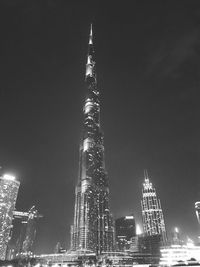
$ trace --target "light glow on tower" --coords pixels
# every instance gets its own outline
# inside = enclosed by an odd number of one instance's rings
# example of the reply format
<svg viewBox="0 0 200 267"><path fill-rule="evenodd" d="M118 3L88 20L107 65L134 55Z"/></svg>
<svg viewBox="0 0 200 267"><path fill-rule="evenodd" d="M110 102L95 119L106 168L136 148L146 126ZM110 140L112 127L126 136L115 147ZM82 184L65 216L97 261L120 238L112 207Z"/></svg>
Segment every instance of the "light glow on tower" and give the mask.
<svg viewBox="0 0 200 267"><path fill-rule="evenodd" d="M195 203L195 207L197 219L199 224L200 224L200 201L199 201Z"/></svg>
<svg viewBox="0 0 200 267"><path fill-rule="evenodd" d="M3 179L8 180L14 181L16 178L15 176L8 174L4 174L3 177Z"/></svg>
<svg viewBox="0 0 200 267"><path fill-rule="evenodd" d="M175 233L179 233L179 231L178 227L175 227L174 229Z"/></svg>
<svg viewBox="0 0 200 267"><path fill-rule="evenodd" d="M138 224L136 224L136 235L141 235L142 233L142 229L140 225Z"/></svg>

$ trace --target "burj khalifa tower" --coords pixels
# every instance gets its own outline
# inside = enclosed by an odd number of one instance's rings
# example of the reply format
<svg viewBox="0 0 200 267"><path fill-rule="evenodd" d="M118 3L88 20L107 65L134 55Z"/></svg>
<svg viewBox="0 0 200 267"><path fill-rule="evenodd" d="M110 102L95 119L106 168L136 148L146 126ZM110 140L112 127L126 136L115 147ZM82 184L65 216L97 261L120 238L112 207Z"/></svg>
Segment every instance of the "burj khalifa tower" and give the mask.
<svg viewBox="0 0 200 267"><path fill-rule="evenodd" d="M114 245L114 230L113 221L109 205L109 195L108 176L105 168L104 143L104 137L100 125L100 100L99 91L97 85L96 65L94 49L92 26L91 24L89 39L85 78L86 92L86 96L83 108L83 128L79 154L80 155L79 164L79 172L77 185L75 191L75 198L74 221L71 230L71 250L76 251L93 252L98 255L106 252L113 251Z"/></svg>

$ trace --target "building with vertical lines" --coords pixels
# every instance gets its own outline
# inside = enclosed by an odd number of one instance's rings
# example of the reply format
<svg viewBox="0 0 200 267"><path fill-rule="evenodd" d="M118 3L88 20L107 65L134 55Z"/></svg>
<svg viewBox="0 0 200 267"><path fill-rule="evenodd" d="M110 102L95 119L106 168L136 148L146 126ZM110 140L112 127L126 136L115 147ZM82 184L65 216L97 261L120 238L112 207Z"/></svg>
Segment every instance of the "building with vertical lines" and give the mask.
<svg viewBox="0 0 200 267"><path fill-rule="evenodd" d="M147 236L154 236L159 235L161 236L161 240L163 245L166 244L167 239L166 234L165 224L164 222L163 211L162 211L160 199L157 197L156 190L150 181L147 171L145 171L144 174L144 180L142 192L142 199L141 203L142 209L142 218L143 222L144 234Z"/></svg>

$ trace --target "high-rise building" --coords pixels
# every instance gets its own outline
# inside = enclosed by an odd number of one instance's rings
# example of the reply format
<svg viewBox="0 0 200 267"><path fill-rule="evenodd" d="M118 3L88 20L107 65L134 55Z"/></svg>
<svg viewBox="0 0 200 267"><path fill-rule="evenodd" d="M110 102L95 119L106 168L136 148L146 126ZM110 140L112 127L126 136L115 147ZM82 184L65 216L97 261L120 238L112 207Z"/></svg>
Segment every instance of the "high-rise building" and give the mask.
<svg viewBox="0 0 200 267"><path fill-rule="evenodd" d="M198 222L200 225L200 201L199 201L195 203L195 209Z"/></svg>
<svg viewBox="0 0 200 267"><path fill-rule="evenodd" d="M117 250L120 251L125 251L130 249L132 238L136 236L135 218L131 215L132 216L127 216L119 218L115 220L115 224L116 242Z"/></svg>
<svg viewBox="0 0 200 267"><path fill-rule="evenodd" d="M150 236L161 235L162 245L166 244L167 239L165 226L163 214L161 206L160 200L157 196L156 191L149 179L147 171L145 171L144 174L144 180L142 192L142 199L141 203L142 209L142 217L143 223L144 233L146 236Z"/></svg>
<svg viewBox="0 0 200 267"><path fill-rule="evenodd" d="M23 212L15 211L14 213L14 217L17 218L22 219L21 224L21 228L19 237L17 241L16 248L16 255L17 257L31 255L33 251L33 248L36 235L36 231L37 221L38 219L43 217L42 215L38 213L38 212L35 208L35 206L34 206L27 212Z"/></svg>
<svg viewBox="0 0 200 267"><path fill-rule="evenodd" d="M13 214L15 207L17 197L20 184L21 183L14 178L16 177L6 174L0 177L0 260L5 260L7 247L10 237L10 232L12 228L12 224Z"/></svg>
<svg viewBox="0 0 200 267"><path fill-rule="evenodd" d="M83 127L82 138L80 144L80 149L79 153L80 157L79 164L79 172L78 181L75 192L75 201L74 222L71 231L71 249L77 251L77 250L92 251L99 254L113 250L114 234L113 220L110 212L109 201L109 197L108 176L105 168L104 149L104 137L100 125L100 101L99 92L97 85L96 65L93 41L92 26L90 31L86 69L85 82L87 90L83 110Z"/></svg>

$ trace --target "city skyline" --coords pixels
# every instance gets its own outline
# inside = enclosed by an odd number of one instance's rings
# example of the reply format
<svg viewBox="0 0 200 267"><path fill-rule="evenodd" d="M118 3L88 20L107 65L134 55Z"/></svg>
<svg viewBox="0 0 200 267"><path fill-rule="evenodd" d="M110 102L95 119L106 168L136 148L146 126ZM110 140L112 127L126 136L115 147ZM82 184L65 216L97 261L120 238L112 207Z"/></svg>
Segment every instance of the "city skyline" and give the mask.
<svg viewBox="0 0 200 267"><path fill-rule="evenodd" d="M157 2L151 5L135 3L135 9L128 12L127 8L115 5L115 10L108 4L104 21L100 15L106 10L99 5L99 12L93 7L80 4L78 8L62 1L57 5L54 0L47 3L48 14L38 2L32 5L19 0L21 7L11 1L2 2L2 25L6 25L3 34L3 53L1 57L1 113L0 118L2 123L0 161L5 170L10 170L19 178L21 185L16 206L17 210L28 210L34 203L45 217L40 223L38 232L37 251L52 251L58 241L70 243L70 226L73 220L74 187L77 180L78 147L81 127L81 108L84 97L84 68L88 28L91 21L91 10L94 14L95 40L98 65L98 78L103 105L102 112L103 129L106 133L105 143L106 149L106 163L109 175L111 198L111 208L116 218L133 212L136 222L141 219L140 203L143 174L143 169L148 169L161 200L165 216L165 221L168 231L176 225L193 238L198 228L195 215L194 202L199 200L198 133L199 129L197 121L199 108L197 104L199 85L198 71L199 65L195 59L199 37L195 10L200 10L184 2L181 11L178 4L160 6ZM69 10L76 15L72 19ZM115 14L123 14L117 20ZM163 20L160 26L161 16Z"/></svg>

